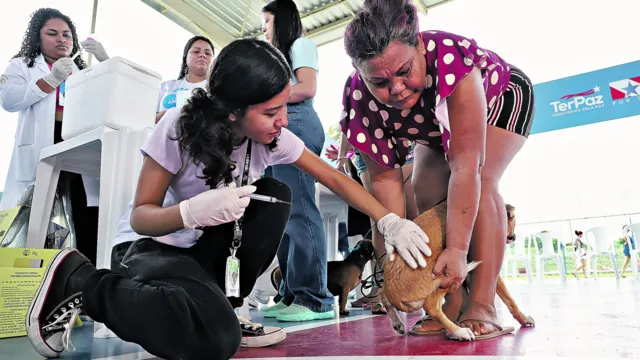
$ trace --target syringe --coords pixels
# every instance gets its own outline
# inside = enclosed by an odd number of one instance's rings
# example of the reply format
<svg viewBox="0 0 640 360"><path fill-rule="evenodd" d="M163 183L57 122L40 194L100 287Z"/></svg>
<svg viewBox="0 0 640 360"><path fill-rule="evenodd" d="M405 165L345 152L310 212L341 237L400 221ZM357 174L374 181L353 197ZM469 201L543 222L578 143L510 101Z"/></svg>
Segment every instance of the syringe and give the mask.
<svg viewBox="0 0 640 360"><path fill-rule="evenodd" d="M246 196L250 198L250 199L267 202L274 203L292 204L289 202L283 201L278 199L274 197L264 195L256 194L250 194Z"/></svg>

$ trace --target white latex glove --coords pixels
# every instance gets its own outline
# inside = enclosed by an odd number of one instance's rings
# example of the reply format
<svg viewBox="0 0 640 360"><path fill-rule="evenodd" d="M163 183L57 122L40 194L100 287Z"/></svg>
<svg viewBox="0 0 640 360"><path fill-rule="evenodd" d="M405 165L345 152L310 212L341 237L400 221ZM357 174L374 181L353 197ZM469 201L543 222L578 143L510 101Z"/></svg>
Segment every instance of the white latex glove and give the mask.
<svg viewBox="0 0 640 360"><path fill-rule="evenodd" d="M256 187L250 184L236 189L236 184L233 183L228 187L210 190L200 194L190 199L180 202L180 212L185 228L194 229L200 227L215 226L237 220L243 216L246 208L251 200L246 196L256 191Z"/></svg>
<svg viewBox="0 0 640 360"><path fill-rule="evenodd" d="M43 77L42 79L50 85L54 89L58 87L72 72L74 68L74 63L72 59L68 57L64 57L57 60L52 66L50 73Z"/></svg>
<svg viewBox="0 0 640 360"><path fill-rule="evenodd" d="M109 59L109 57L101 43L95 40L91 39L86 40L81 42L80 43L84 50L94 55L97 60L101 62Z"/></svg>
<svg viewBox="0 0 640 360"><path fill-rule="evenodd" d="M431 256L431 251L427 244L430 240L427 236L414 222L404 219L393 213L389 213L382 218L376 223L379 230L383 235L385 239L385 248L389 261L395 261L395 249L411 268L417 268L416 259L421 267L426 267L426 261L422 254L426 256Z"/></svg>

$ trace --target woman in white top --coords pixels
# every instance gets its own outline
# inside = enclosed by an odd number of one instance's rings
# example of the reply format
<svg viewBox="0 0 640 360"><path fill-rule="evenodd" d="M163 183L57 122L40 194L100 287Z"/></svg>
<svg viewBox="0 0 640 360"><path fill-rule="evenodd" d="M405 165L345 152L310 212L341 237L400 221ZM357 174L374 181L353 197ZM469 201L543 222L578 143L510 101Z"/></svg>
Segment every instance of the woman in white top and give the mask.
<svg viewBox="0 0 640 360"><path fill-rule="evenodd" d="M191 91L195 88L206 88L207 80L208 75L214 55L214 46L208 38L201 36L193 36L186 44L183 53L182 62L178 79L165 81L161 85L158 100L156 122L157 123L167 110L176 106L181 107L186 99L191 96Z"/></svg>
<svg viewBox="0 0 640 360"><path fill-rule="evenodd" d="M326 240L321 216L315 202L315 179L292 165L283 164L269 168L266 174L288 185L293 193L292 215L278 253L278 262L282 275L279 293L282 297L281 301L263 312L265 317L274 317L281 321L304 321L334 318L333 304L334 298L327 288L327 254ZM318 59L316 46L311 40L303 36L303 28L296 4L291 0L272 0L262 8L263 31L267 41L283 53L293 73L293 85L287 111L289 124L288 129L303 141L307 148L319 157L324 143L324 128L313 106L313 101L317 87Z"/></svg>
<svg viewBox="0 0 640 360"><path fill-rule="evenodd" d="M400 253L411 252L426 267L422 254L431 256L425 233L412 222L401 218L385 208L359 184L336 170L305 147L303 142L288 129L287 105L292 93L292 73L282 54L266 42L255 39L240 39L223 48L215 64L206 90L196 89L192 98L183 108L170 109L154 129L142 151L144 158L129 225L139 236L129 246L118 267L113 269L95 269L77 250L65 249L53 258L27 314L27 335L40 355L53 358L69 347L74 318L81 309L95 321L103 323L121 339L138 344L156 356L168 359L229 359L242 346L257 346L280 341L286 336L281 329L249 323L237 317L232 308L240 306L260 275L272 261L280 244L291 211L292 191L286 184L272 178L260 178L260 173L270 165L292 164L312 176L352 206L361 210L376 222L388 245ZM278 198L285 203L264 202L252 197L252 193Z"/></svg>
<svg viewBox="0 0 640 360"><path fill-rule="evenodd" d="M55 9L41 8L34 12L31 18L20 50L9 63L8 67L0 77L0 103L3 109L9 112L18 112L18 123L13 151L0 208L2 210L17 206L27 189L35 183L37 165L41 149L62 141L61 134L64 107L65 81L69 75L87 67L85 61L79 56L73 60L70 58L80 50L75 26L69 17ZM60 183L69 185L76 238L80 239L77 244L91 259L95 260L97 239L97 182L84 182L78 174L61 172Z"/></svg>

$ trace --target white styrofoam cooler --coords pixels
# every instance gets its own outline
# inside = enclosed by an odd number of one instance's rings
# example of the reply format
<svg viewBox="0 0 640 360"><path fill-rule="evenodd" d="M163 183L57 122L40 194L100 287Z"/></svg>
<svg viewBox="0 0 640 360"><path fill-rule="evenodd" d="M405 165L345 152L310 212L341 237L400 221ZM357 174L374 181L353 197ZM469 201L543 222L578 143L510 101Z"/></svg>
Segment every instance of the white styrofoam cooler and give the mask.
<svg viewBox="0 0 640 360"><path fill-rule="evenodd" d="M114 129L127 127L137 131L147 127L154 127L157 102L161 79L160 75L139 65L120 57L114 57L73 74L66 80L62 132L62 138L66 140L105 125Z"/></svg>

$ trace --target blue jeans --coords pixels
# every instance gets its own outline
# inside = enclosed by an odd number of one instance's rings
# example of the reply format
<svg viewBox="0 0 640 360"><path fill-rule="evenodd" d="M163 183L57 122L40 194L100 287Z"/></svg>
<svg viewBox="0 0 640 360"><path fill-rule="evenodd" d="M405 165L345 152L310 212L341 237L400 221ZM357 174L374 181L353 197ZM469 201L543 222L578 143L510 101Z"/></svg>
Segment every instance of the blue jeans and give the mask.
<svg viewBox="0 0 640 360"><path fill-rule="evenodd" d="M275 165L266 170L266 174L286 184L291 188L293 201L290 218L277 253L279 264L283 278L279 291L284 304L289 305L293 303L306 307L315 312L324 312L332 310L334 298L327 288L327 263L326 240L321 216L315 202L315 179L292 165ZM300 138L309 150L320 156L325 138L323 127L311 101L306 101L301 103L288 106L288 129Z"/></svg>

